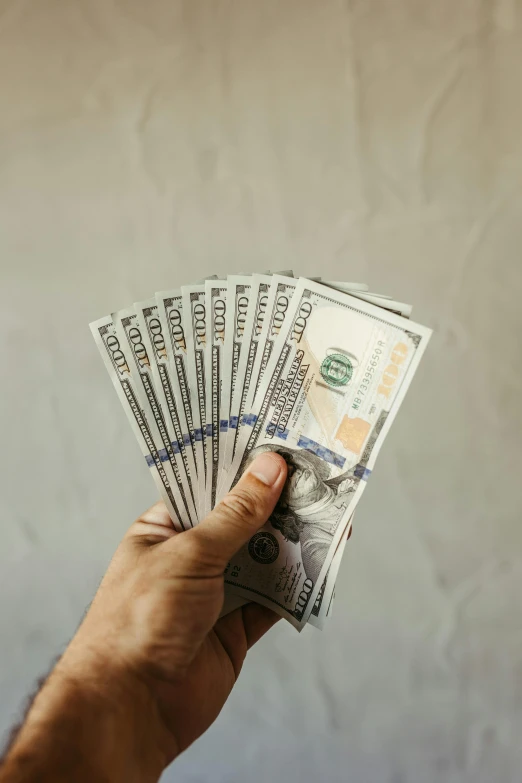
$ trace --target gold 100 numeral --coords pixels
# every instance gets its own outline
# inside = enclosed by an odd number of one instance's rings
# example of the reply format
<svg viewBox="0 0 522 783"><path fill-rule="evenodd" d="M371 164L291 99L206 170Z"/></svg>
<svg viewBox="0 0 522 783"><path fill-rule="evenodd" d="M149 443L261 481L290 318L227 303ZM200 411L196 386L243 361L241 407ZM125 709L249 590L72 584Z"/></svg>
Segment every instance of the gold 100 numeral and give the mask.
<svg viewBox="0 0 522 783"><path fill-rule="evenodd" d="M395 345L390 357L390 362L383 372L381 383L378 388L378 393L388 398L395 384L399 374L399 367L406 359L408 352L408 346L404 343L400 342Z"/></svg>

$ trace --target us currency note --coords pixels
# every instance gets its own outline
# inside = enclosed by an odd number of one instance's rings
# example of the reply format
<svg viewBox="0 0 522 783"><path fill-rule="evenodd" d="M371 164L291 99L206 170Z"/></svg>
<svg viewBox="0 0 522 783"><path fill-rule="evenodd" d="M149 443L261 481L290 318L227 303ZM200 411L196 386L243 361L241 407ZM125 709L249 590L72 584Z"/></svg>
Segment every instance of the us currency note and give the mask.
<svg viewBox="0 0 522 783"><path fill-rule="evenodd" d="M351 528L351 521L345 535L338 546L320 591L318 594L308 621L309 624L323 631L327 619L330 615L335 592L336 582L344 552ZM224 616L239 607L248 603L247 599L230 591L226 585L224 605L219 617Z"/></svg>
<svg viewBox="0 0 522 783"><path fill-rule="evenodd" d="M244 413L248 415L251 410L266 367L270 359L275 341L284 325L286 315L294 292L297 285L297 279L278 275L274 275L265 282L269 286L264 301L260 300L263 306L262 310L258 309L254 316L254 327L250 334L250 347L254 351L259 343L262 347L261 351L256 350L253 360L248 356L248 371L245 375L245 382L243 386L244 399L240 408L232 454L227 453L226 469L230 465L236 450L243 451L246 444L244 440L240 440ZM362 292L368 287L364 284L358 283L337 284L349 287L348 292ZM245 331L249 334L250 320L248 316L246 321L247 327ZM223 496L223 486L221 486L219 496ZM259 278L257 274L252 278Z"/></svg>
<svg viewBox="0 0 522 783"><path fill-rule="evenodd" d="M353 292L348 292L355 297L388 310L391 312L406 318L410 318L414 307L410 304L391 299L385 298L377 294Z"/></svg>
<svg viewBox="0 0 522 783"><path fill-rule="evenodd" d="M369 285L362 283L324 280L320 277L318 278L307 278L309 279L327 286L337 288L342 291L349 292L358 292L362 293L369 292Z"/></svg>
<svg viewBox="0 0 522 783"><path fill-rule="evenodd" d="M411 304L406 303L394 300L390 296L364 291L354 290L347 287L351 284L346 284L339 282L323 282L323 284L340 291L348 293L362 300L381 307L404 317L410 318L412 313L413 308Z"/></svg>
<svg viewBox="0 0 522 783"><path fill-rule="evenodd" d="M176 528L180 531L184 529L181 512L173 493L171 485L165 469L165 464L168 460L168 456L161 446L161 438L154 419L141 403L138 392L136 379L131 372L132 359L127 348L118 335L112 317L107 316L90 324L90 328L107 370L121 402L157 487Z"/></svg>
<svg viewBox="0 0 522 783"><path fill-rule="evenodd" d="M249 350L246 371L242 387L242 397L239 407L233 450L243 452L246 444L245 436L242 430L245 422L244 415L248 418L267 363L270 357L274 342L283 324L288 307L297 283L295 278L276 274L268 276L254 275L252 278L261 279L258 295L256 310L252 314L254 320L247 319L249 334ZM228 477L223 476L219 491L219 499L224 495L224 482ZM266 286L266 296L262 294ZM230 463L226 463L227 470ZM230 451L227 455L230 460Z"/></svg>
<svg viewBox="0 0 522 783"><path fill-rule="evenodd" d="M167 291L157 292L155 296L158 307L158 313L163 330L163 334L168 337L167 343L170 349L170 360L171 374L174 380L180 405L187 423L195 474L197 478L195 482L191 479L193 486L193 494L197 496L197 490L199 483L199 474L202 464L198 467L198 458L200 454L202 437L201 431L196 432L194 424L192 411L194 404L191 394L188 375L187 362L188 354L183 315L183 302L180 288ZM200 495L195 500L196 507L199 513Z"/></svg>
<svg viewBox="0 0 522 783"><path fill-rule="evenodd" d="M228 379L222 399L223 420L228 407L229 417L227 437L221 440L220 473L222 478L227 469L234 453L241 424L241 419L247 403L247 397L251 380L258 371L262 359L256 361L258 345L260 341L268 299L268 294L274 277L270 272L263 275L243 276L231 276L227 278L229 286L228 305L225 335L224 360L225 364L224 377ZM293 273L290 269L275 274L279 278L293 278ZM218 498L220 495L221 479L218 483Z"/></svg>
<svg viewBox="0 0 522 783"><path fill-rule="evenodd" d="M120 344L125 346L133 362L134 369L131 370L137 381L136 387L141 403L149 418L154 420L160 439L156 444L161 450L160 454L166 454L167 458L164 463L164 468L172 489L184 528L191 527L193 523L190 514L190 496L186 495L185 491L167 427L165 416L154 380L152 369L153 361L145 345L144 336L138 320L138 316L134 308L129 308L112 314L113 321Z"/></svg>
<svg viewBox="0 0 522 783"><path fill-rule="evenodd" d="M227 278L228 287L224 352L224 375L227 381L222 397L222 418L228 417L229 423L232 416L232 405L240 364L244 366L245 362L241 362L241 353L247 329L247 321L249 305L253 289L251 276L232 275Z"/></svg>
<svg viewBox="0 0 522 783"><path fill-rule="evenodd" d="M223 452L220 461L220 478L218 484L218 497L222 480L233 455L235 445L239 419L244 407L255 351L255 345L252 336L255 312L258 306L258 297L262 277L269 277L258 275L253 276L233 275L227 277L228 287L228 304L226 316L224 356L224 375L226 379L223 406L223 415L228 404L228 426L226 437L222 440ZM268 291L268 282L263 286Z"/></svg>
<svg viewBox="0 0 522 783"><path fill-rule="evenodd" d="M205 283L181 287L183 311L182 310L183 324L187 350L186 355L186 363L187 375L192 403L192 414L196 443L198 483L198 496L200 500L199 510L200 518L204 517L208 512L206 505L207 458L206 445L207 428L205 354L207 339L207 316L205 302Z"/></svg>
<svg viewBox="0 0 522 783"><path fill-rule="evenodd" d="M258 352L251 373L252 382L249 386L248 394L245 403L245 411L250 410L271 355L275 341L284 325L286 314L297 284L298 279L280 274L274 274L271 278L271 282L266 304L265 314L258 340L262 347L262 351ZM363 296L367 286L361 283L344 283L344 290L348 292Z"/></svg>
<svg viewBox="0 0 522 783"><path fill-rule="evenodd" d="M246 402L245 410L250 411L255 397L271 355L274 343L284 324L290 303L298 282L298 279L273 274L271 281L262 328L259 337L259 343L262 351L257 351Z"/></svg>
<svg viewBox="0 0 522 783"><path fill-rule="evenodd" d="M352 293L354 292L369 293L369 286L366 284L354 282L324 280L323 278L316 278L315 281L327 286L335 288L341 291ZM382 298L387 298L391 299L393 297L379 294L373 294L379 296ZM315 278L308 278L313 280Z"/></svg>
<svg viewBox="0 0 522 783"><path fill-rule="evenodd" d="M246 404L265 316L272 277L268 275L253 274L251 278L247 307L245 313L245 300L239 292L234 302L234 341L229 343L226 353L227 373L230 371L233 388L229 417L229 427L226 441L223 468L227 471L235 451L243 415L246 409Z"/></svg>
<svg viewBox="0 0 522 783"><path fill-rule="evenodd" d="M353 518L352 517L332 559L329 568L322 585L317 595L308 620L309 623L318 629L323 630L327 618L329 614L334 594L338 574L352 526Z"/></svg>
<svg viewBox="0 0 522 783"><path fill-rule="evenodd" d="M224 453L224 442L228 428L229 410L228 378L226 374L224 355L228 287L227 280L206 280L205 287L206 329L207 335L205 353L206 395L206 415L207 419L206 438L207 471L206 490L206 514L215 506L220 470Z"/></svg>
<svg viewBox="0 0 522 783"><path fill-rule="evenodd" d="M193 490L197 485L197 474L194 461L188 425L180 398L180 393L176 375L172 371L172 364L169 357L169 344L159 317L158 307L155 297L141 302L135 303L134 307L136 311L145 349L151 361L151 366L154 382L166 420L167 427L192 523L196 525L198 518Z"/></svg>
<svg viewBox="0 0 522 783"><path fill-rule="evenodd" d="M285 320L262 379L246 431L250 431L244 454L236 453L230 471L232 485L259 452L270 450L279 452L289 464L289 481L269 522L240 550L227 569L225 581L244 597L252 597L285 617L299 629L308 619L336 551L373 468L379 450L407 390L431 334L430 330L354 297L302 279L295 289Z"/></svg>
<svg viewBox="0 0 522 783"><path fill-rule="evenodd" d="M315 601L308 622L322 631L330 612L333 600L338 572L342 561L346 545L352 525L352 520L350 520L346 533L339 544ZM319 277L317 281L325 285L359 298L407 318L411 318L412 305L393 300L391 296L372 293L367 285L359 283L334 281L323 281Z"/></svg>

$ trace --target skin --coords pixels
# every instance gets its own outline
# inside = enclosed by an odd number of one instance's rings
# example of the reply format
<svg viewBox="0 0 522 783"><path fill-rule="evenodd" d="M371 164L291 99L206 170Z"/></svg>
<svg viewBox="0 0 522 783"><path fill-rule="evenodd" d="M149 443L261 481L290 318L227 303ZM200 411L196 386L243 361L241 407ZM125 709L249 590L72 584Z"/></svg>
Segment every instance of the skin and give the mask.
<svg viewBox="0 0 522 783"><path fill-rule="evenodd" d="M271 628L279 617L260 605L249 604L218 620L224 597L224 570L232 556L268 519L280 495L287 475L286 463L278 454L260 454L228 496L194 529L177 535L164 505L159 502L134 523L119 546L83 623L37 696L0 769L0 783L89 783L121 781L125 783L157 781L165 767L213 723L234 686L249 648Z"/></svg>

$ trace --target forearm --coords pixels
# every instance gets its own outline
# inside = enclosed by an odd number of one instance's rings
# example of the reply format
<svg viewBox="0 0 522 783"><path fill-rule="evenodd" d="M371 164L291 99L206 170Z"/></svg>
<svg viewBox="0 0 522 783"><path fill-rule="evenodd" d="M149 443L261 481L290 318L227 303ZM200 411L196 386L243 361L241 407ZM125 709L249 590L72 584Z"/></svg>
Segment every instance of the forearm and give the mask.
<svg viewBox="0 0 522 783"><path fill-rule="evenodd" d="M165 741L165 731L155 703L147 687L140 680L108 667L97 666L69 658L67 652L48 679L32 705L25 722L0 770L0 783L94 783L123 781L127 783L156 783L168 758L162 746Z"/></svg>

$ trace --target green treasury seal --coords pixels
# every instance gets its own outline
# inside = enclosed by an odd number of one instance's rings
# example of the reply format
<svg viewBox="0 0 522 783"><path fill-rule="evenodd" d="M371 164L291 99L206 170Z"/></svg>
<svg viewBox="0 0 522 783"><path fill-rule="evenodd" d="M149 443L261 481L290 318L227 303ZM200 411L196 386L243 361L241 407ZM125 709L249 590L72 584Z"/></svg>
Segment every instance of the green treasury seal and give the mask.
<svg viewBox="0 0 522 783"><path fill-rule="evenodd" d="M337 353L327 356L323 361L320 369L321 375L328 384L334 387L344 386L351 380L353 373L353 366L350 360L346 355Z"/></svg>

